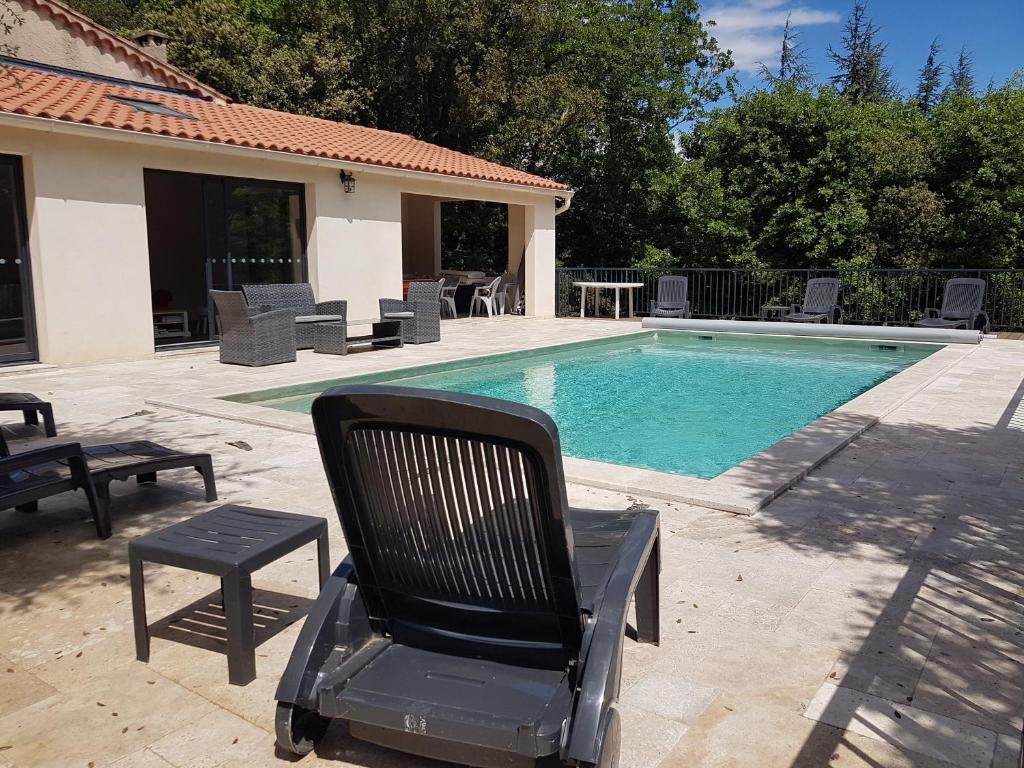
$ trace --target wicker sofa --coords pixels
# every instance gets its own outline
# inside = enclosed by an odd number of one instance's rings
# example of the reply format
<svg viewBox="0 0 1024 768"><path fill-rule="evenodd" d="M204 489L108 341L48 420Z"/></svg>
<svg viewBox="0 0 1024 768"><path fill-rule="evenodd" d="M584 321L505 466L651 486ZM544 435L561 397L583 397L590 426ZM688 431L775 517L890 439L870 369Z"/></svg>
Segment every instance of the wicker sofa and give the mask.
<svg viewBox="0 0 1024 768"><path fill-rule="evenodd" d="M314 347L314 327L319 322L345 322L347 314L347 302L343 300L316 302L312 287L309 283L286 283L282 284L242 284L242 291L250 312L277 310L289 310L294 318L297 349L309 349Z"/></svg>

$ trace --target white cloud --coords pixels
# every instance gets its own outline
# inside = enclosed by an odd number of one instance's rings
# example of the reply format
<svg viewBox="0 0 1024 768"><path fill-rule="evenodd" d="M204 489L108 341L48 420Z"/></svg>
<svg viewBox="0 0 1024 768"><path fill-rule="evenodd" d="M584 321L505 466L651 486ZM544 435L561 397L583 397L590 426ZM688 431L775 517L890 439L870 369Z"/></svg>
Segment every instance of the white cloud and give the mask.
<svg viewBox="0 0 1024 768"><path fill-rule="evenodd" d="M811 25L838 23L841 19L838 13L820 10L801 5L792 5L784 0L727 0L713 3L705 8L702 15L705 20L714 20L716 24L711 30L712 35L717 39L721 48L731 50L736 69L746 72L756 72L760 62L772 63L780 53L782 32L788 16L795 29Z"/></svg>

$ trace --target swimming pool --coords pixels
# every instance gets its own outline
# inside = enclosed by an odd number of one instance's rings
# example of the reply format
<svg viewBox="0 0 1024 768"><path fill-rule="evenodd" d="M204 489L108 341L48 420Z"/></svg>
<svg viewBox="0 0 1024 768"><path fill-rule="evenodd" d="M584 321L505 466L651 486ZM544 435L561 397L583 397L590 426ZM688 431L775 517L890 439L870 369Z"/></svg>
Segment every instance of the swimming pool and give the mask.
<svg viewBox="0 0 1024 768"><path fill-rule="evenodd" d="M226 398L306 414L315 396L336 383L374 382L479 394L530 404L548 412L558 424L565 455L710 480L941 348L937 345L673 332L661 332L415 368Z"/></svg>

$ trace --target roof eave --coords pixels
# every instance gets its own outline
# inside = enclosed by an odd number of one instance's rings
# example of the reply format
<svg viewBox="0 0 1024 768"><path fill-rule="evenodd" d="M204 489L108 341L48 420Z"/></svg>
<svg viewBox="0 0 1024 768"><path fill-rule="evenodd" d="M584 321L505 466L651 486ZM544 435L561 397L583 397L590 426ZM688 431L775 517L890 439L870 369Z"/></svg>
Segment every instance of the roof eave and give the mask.
<svg viewBox="0 0 1024 768"><path fill-rule="evenodd" d="M0 123L34 130L107 139L129 143L173 145L195 151L265 158L270 156L285 162L324 167L351 169L375 174L441 181L488 188L539 194L555 198L571 198L574 192L564 186L550 187L515 182L495 181L433 171L424 171L289 152L149 133L120 128L93 125L51 118L0 111Z"/></svg>

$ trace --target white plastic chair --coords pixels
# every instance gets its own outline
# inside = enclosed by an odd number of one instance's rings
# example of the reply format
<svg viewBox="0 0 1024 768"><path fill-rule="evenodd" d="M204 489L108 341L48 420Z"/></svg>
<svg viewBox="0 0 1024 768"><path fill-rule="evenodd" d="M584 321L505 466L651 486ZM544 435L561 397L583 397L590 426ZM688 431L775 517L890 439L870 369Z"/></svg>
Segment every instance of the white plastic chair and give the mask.
<svg viewBox="0 0 1024 768"><path fill-rule="evenodd" d="M453 319L457 318L457 310L455 300L456 292L462 280L457 276L451 275L446 275L439 280L441 285L440 294L442 316L446 316Z"/></svg>
<svg viewBox="0 0 1024 768"><path fill-rule="evenodd" d="M491 281L487 286L478 286L475 290L472 298L470 310L470 316L473 317L478 307L482 305L486 309L488 318L493 316L498 308L495 301L499 283L503 279L499 276Z"/></svg>

